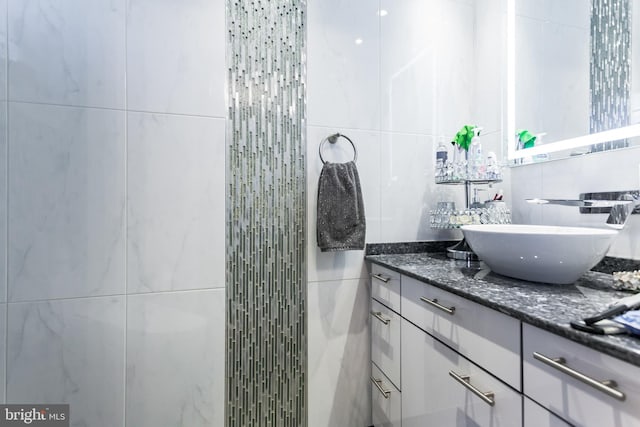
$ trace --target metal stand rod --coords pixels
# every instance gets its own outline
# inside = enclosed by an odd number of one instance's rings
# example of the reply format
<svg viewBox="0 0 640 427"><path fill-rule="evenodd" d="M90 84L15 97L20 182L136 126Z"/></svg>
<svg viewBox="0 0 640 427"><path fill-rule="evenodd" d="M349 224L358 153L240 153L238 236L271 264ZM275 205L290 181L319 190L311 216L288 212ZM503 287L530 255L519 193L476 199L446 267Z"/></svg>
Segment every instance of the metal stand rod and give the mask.
<svg viewBox="0 0 640 427"><path fill-rule="evenodd" d="M463 237L462 241L453 246L447 248L447 256L454 259L463 260L472 260L474 261L479 260L478 256L472 250ZM466 179L465 184L465 207L467 210L470 209L471 201L471 181ZM468 156L468 153L465 154Z"/></svg>

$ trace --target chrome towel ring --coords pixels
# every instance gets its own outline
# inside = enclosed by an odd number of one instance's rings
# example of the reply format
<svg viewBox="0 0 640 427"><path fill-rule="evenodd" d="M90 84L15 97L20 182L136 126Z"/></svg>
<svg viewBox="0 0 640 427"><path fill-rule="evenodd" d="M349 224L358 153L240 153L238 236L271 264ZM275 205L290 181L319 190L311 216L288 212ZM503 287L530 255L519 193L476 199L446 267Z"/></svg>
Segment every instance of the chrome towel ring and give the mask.
<svg viewBox="0 0 640 427"><path fill-rule="evenodd" d="M335 144L340 137L344 138L349 141L354 151L354 155L353 162L357 161L357 150L354 143L350 138L345 135L338 133L329 136L323 139L319 147L319 155L322 162L324 165L326 162L322 155L322 150L324 145L327 141L332 144Z"/></svg>

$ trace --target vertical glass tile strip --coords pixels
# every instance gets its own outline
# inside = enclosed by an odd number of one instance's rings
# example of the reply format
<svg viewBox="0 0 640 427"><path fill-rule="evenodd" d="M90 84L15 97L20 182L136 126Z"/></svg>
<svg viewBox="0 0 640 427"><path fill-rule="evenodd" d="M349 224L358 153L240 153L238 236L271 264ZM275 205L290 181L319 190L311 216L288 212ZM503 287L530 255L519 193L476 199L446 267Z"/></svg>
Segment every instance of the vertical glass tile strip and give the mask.
<svg viewBox="0 0 640 427"><path fill-rule="evenodd" d="M245 426L303 427L307 425L306 382L306 160L306 0L261 0L241 1L227 0L227 55L229 105L227 131L227 251L226 255L227 275L226 421L228 427Z"/></svg>
<svg viewBox="0 0 640 427"><path fill-rule="evenodd" d="M591 133L603 131L628 125L630 118L631 54L631 0L592 0L590 34L591 45L590 70L591 107L590 128ZM592 151L598 151L629 146L627 140L622 140L592 145Z"/></svg>

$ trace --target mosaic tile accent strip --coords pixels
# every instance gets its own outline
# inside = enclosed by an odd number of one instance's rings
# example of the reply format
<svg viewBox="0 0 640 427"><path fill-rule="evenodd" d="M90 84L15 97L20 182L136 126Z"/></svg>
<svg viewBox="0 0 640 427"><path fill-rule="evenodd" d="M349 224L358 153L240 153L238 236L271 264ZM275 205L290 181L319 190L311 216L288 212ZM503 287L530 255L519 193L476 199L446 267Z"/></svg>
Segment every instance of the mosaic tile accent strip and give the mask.
<svg viewBox="0 0 640 427"><path fill-rule="evenodd" d="M591 7L591 48L590 69L591 111L590 132L593 133L629 125L630 117L631 59L631 0L592 0ZM628 140L620 140L593 145L591 151L600 151L629 146Z"/></svg>
<svg viewBox="0 0 640 427"><path fill-rule="evenodd" d="M226 425L230 427L245 426L303 427L307 425L306 380L306 262L305 258L306 220L306 122L305 118L306 74L306 0L256 0L240 2L228 0L226 4L227 16L227 48L229 115L227 134L227 347Z"/></svg>

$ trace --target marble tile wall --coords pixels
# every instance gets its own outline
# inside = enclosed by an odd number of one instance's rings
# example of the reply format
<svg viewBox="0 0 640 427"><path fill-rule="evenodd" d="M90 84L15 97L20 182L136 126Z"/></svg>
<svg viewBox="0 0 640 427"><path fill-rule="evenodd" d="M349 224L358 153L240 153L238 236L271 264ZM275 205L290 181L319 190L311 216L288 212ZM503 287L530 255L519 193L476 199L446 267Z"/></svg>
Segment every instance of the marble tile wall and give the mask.
<svg viewBox="0 0 640 427"><path fill-rule="evenodd" d="M367 224L367 242L385 242L458 239L461 233L431 230L428 225L429 213L438 201L451 200L461 207L465 204L463 187L435 185L433 165L437 143L441 135L449 141L463 124L476 123L484 127L483 147L487 151L500 151L501 140L500 49L495 47L502 38L500 24L504 10L499 0L441 0L426 2L419 0L378 0L374 1L308 0L308 126L307 130L308 232L309 427L370 426L370 388L364 385L369 379L369 335L368 274L361 251L319 252L316 241L317 183L322 166L318 154L318 147L323 138L336 132L344 133L354 141L358 150L358 166L364 199ZM335 146L326 145L323 155L328 161L341 162L351 160L353 155L350 145L339 143ZM477 33L476 28L492 28ZM504 188L508 194L509 184L505 181Z"/></svg>
<svg viewBox="0 0 640 427"><path fill-rule="evenodd" d="M156 426L161 423L196 426L223 425L224 343L224 214L224 1L186 0L178 3L147 0L99 0L41 1L0 0L0 204L0 287L0 336L0 359L0 398L8 402L69 398L75 410L72 425ZM358 162L365 199L369 242L458 238L458 234L431 231L424 223L428 211L442 198L463 204L462 188L434 186L432 173L435 144L439 135L450 137L466 121L478 121L494 134L501 124L482 114L492 107L470 108L481 95L485 103L500 103L477 88L489 88L499 76L479 70L477 55L465 34L480 17L471 0L437 0L429 10L419 0L386 1L308 0L308 131L309 233L308 246L310 426L369 426L368 368L368 277L361 252L321 253L315 249L315 197L320 166L316 150L323 136L339 131L351 136L359 148ZM465 73L456 51L471 52L473 71ZM325 155L334 162L348 159L351 152L338 147ZM383 7L389 13L384 18L376 13Z"/></svg>
<svg viewBox="0 0 640 427"><path fill-rule="evenodd" d="M225 279L224 268L225 144L225 1L188 0L179 2L159 2L151 0L42 0L38 1L0 0L0 259L0 402L70 402L73 426L157 426L162 425L219 426L224 424L224 341Z"/></svg>

